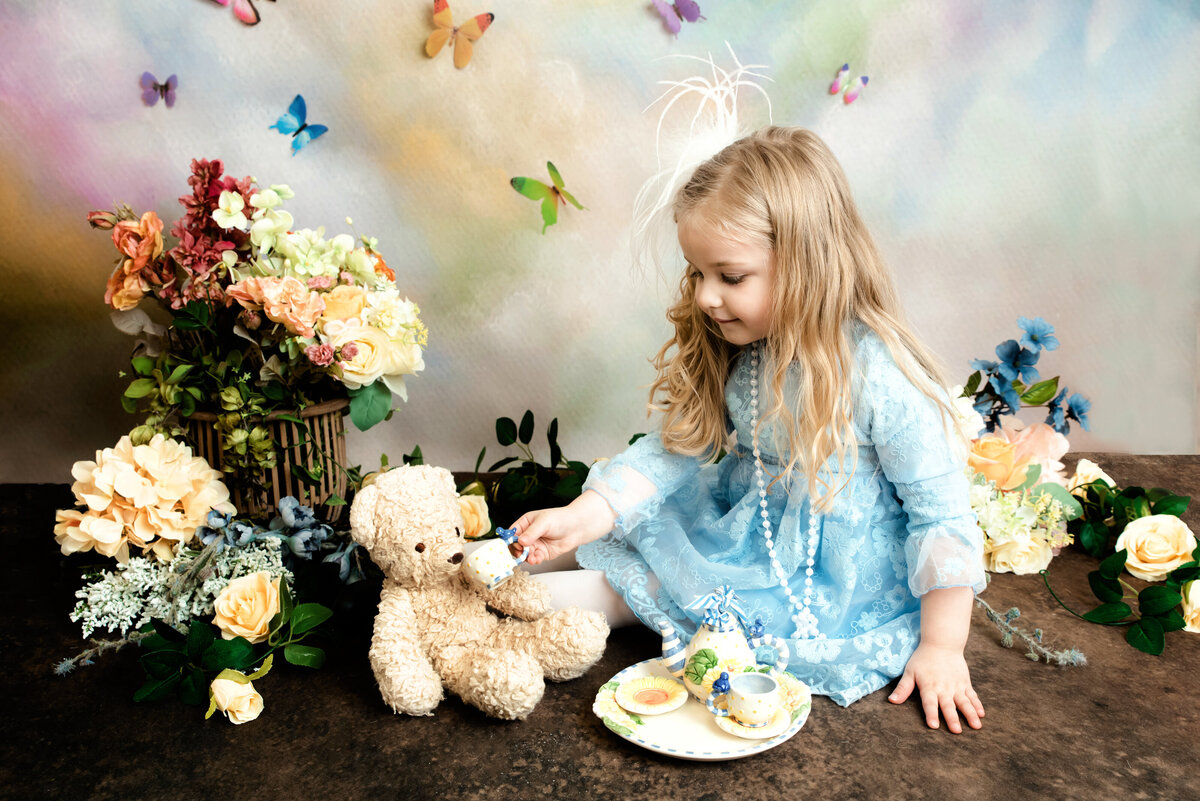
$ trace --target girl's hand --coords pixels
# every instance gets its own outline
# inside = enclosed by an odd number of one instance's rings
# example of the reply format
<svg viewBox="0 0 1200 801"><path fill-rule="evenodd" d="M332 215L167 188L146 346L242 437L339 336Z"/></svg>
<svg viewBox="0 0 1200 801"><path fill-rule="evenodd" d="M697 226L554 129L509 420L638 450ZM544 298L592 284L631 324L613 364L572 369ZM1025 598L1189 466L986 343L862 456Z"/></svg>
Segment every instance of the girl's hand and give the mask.
<svg viewBox="0 0 1200 801"><path fill-rule="evenodd" d="M616 517L608 504L597 492L585 491L568 506L534 511L521 516L513 526L516 530L520 544L530 549L528 561L531 565L536 565L573 550L580 545L599 539L613 529Z"/></svg>
<svg viewBox="0 0 1200 801"><path fill-rule="evenodd" d="M983 705L971 685L968 668L961 649L922 642L908 662L898 685L887 700L897 705L907 700L915 686L919 689L922 707L929 727L935 729L939 727L939 711L946 720L948 729L958 735L962 730L958 715L959 710L971 728L978 729L982 727L981 719L985 714Z"/></svg>

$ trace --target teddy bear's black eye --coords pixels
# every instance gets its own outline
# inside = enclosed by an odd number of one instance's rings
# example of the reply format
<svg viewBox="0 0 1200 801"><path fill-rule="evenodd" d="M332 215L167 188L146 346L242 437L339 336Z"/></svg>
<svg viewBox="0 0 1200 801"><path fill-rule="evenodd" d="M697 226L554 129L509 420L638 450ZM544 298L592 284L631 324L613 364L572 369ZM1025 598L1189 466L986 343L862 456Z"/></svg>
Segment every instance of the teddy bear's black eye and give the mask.
<svg viewBox="0 0 1200 801"><path fill-rule="evenodd" d="M458 527L455 527L456 536L458 537L462 537L462 533Z"/></svg>
<svg viewBox="0 0 1200 801"><path fill-rule="evenodd" d="M422 553L425 551L426 547L424 543L416 543L415 549L418 553Z"/></svg>

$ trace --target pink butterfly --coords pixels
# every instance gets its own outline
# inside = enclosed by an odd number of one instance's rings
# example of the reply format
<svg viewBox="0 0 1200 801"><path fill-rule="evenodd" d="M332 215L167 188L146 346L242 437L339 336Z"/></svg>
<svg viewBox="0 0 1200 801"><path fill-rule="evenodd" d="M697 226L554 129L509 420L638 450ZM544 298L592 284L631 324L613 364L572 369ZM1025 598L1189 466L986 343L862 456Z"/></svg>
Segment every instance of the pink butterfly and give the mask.
<svg viewBox="0 0 1200 801"><path fill-rule="evenodd" d="M254 5L253 0L212 0L210 1L222 6L229 6L232 2L233 12L238 20L247 25L257 25L260 21L260 16ZM276 0L270 0L272 3Z"/></svg>
<svg viewBox="0 0 1200 801"><path fill-rule="evenodd" d="M848 64L843 64L830 87L829 94L834 95L844 91L844 103L849 104L855 101L870 79L866 76L860 76L852 82L848 81L850 70Z"/></svg>
<svg viewBox="0 0 1200 801"><path fill-rule="evenodd" d="M674 5L662 0L652 0L655 9L662 18L665 25L669 31L677 36L681 29L681 22L685 20L689 22L706 19L701 15L698 3L693 0L675 0Z"/></svg>

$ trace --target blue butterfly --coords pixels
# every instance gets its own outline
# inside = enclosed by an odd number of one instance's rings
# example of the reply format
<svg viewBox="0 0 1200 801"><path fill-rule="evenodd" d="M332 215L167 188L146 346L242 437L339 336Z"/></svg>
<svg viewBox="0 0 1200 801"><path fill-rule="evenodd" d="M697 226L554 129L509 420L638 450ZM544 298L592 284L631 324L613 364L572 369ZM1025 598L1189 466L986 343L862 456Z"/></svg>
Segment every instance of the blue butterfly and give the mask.
<svg viewBox="0 0 1200 801"><path fill-rule="evenodd" d="M327 126L315 124L310 125L306 123L306 106L303 97L298 94L291 103L287 112L280 116L276 123L268 127L277 130L283 134L291 134L292 138L291 148L293 156L312 140L317 138L328 131Z"/></svg>

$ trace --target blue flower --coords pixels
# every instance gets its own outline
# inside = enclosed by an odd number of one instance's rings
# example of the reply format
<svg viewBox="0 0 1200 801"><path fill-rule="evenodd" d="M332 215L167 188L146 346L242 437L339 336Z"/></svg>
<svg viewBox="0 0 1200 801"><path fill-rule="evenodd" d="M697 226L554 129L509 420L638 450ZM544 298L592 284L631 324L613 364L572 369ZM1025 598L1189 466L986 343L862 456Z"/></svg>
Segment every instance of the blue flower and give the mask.
<svg viewBox="0 0 1200 801"><path fill-rule="evenodd" d="M317 522L311 507L302 505L294 496L286 496L279 502L279 517L272 521L271 528L277 531L280 526L276 525L279 521L289 529L301 529L310 527Z"/></svg>
<svg viewBox="0 0 1200 801"><path fill-rule="evenodd" d="M223 513L213 508L208 514L204 525L209 528L217 529L221 529L228 525L232 518L232 514Z"/></svg>
<svg viewBox="0 0 1200 801"><path fill-rule="evenodd" d="M999 374L1010 382L1022 377L1026 384L1031 384L1039 380L1038 372L1033 366L1038 360L1038 353L1023 348L1014 340L1008 340L996 347L996 354L1001 359L997 369Z"/></svg>
<svg viewBox="0 0 1200 801"><path fill-rule="evenodd" d="M1031 320L1025 317L1019 317L1018 324L1025 332L1019 343L1029 349L1032 353L1037 354L1043 348L1047 350L1055 350L1060 343L1054 335L1054 328L1047 323L1043 318L1038 317Z"/></svg>
<svg viewBox="0 0 1200 801"><path fill-rule="evenodd" d="M1070 398L1066 412L1067 417L1080 423L1085 431L1090 431L1089 425L1087 419L1087 414L1091 407L1091 402L1078 393L1074 393Z"/></svg>
<svg viewBox="0 0 1200 801"><path fill-rule="evenodd" d="M1012 384L1012 379L1006 379L999 375L993 375L989 381L989 384L992 389L1008 409L1008 413L1015 413L1020 407L1021 402L1019 393L1015 389ZM1000 413L1006 413L1002 409Z"/></svg>
<svg viewBox="0 0 1200 801"><path fill-rule="evenodd" d="M365 578L359 566L357 558L352 560L351 556L360 545L356 542L350 542L324 558L322 562L337 563L339 570L339 579L345 584L352 584Z"/></svg>
<svg viewBox="0 0 1200 801"><path fill-rule="evenodd" d="M985 360L975 359L971 361L971 368L987 374L991 374L997 369L998 364L995 362Z"/></svg>
<svg viewBox="0 0 1200 801"><path fill-rule="evenodd" d="M1064 435L1068 435L1070 430L1070 424L1066 421L1065 410L1062 403L1068 391L1068 387L1063 387L1056 397L1047 404L1048 413L1045 423L1052 426L1057 432Z"/></svg>

